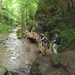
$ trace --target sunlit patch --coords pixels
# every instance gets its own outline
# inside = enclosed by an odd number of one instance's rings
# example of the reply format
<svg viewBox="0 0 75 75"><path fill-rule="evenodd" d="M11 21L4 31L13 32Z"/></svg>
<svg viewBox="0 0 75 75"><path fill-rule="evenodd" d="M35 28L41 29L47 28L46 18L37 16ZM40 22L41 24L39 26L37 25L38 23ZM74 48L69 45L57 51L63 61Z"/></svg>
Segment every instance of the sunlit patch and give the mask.
<svg viewBox="0 0 75 75"><path fill-rule="evenodd" d="M18 58L14 57L11 57L11 60L16 60Z"/></svg>

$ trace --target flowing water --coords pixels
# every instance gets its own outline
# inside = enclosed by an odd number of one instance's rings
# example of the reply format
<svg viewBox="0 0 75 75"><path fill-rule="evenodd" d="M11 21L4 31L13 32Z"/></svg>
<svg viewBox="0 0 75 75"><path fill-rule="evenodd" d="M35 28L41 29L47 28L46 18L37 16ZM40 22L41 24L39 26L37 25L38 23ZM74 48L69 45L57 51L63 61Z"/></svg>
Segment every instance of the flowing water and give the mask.
<svg viewBox="0 0 75 75"><path fill-rule="evenodd" d="M37 55L36 47L34 43L30 43L29 40L25 39L20 40L20 39L17 38L17 33L16 32L19 28L20 30L20 27L16 27L16 28L12 30L12 31L8 36L6 41L5 42L5 46L7 46L7 48L3 50L0 50L0 65L3 66L14 68L25 67L29 67L26 65L30 64L31 64L31 63L34 59L35 58L36 58L38 54Z"/></svg>

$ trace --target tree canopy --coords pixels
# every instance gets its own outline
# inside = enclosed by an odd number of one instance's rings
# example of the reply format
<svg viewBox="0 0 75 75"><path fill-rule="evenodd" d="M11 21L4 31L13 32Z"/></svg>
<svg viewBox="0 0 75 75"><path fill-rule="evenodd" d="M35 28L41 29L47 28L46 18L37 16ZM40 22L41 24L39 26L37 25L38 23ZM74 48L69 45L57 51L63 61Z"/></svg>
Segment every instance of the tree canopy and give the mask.
<svg viewBox="0 0 75 75"><path fill-rule="evenodd" d="M31 0L33 1L29 0L19 0L21 1L17 0L7 0L9 1L5 0L2 0L2 3L1 4L3 9L4 9L12 14L12 16L10 15L12 18L14 15L16 21L17 20L21 20L21 15L24 11L24 15L22 16L24 16L24 20L27 18L28 20L31 19L32 20L34 15L35 15L37 8L38 4L38 0ZM26 16L27 14L27 17Z"/></svg>
<svg viewBox="0 0 75 75"><path fill-rule="evenodd" d="M2 24L13 25L21 25L22 27L22 34L25 29L26 27L27 29L26 25L29 23L33 23L34 19L34 16L36 12L38 6L39 0L31 0L33 1L29 0L0 0L0 16L1 16L0 20Z"/></svg>

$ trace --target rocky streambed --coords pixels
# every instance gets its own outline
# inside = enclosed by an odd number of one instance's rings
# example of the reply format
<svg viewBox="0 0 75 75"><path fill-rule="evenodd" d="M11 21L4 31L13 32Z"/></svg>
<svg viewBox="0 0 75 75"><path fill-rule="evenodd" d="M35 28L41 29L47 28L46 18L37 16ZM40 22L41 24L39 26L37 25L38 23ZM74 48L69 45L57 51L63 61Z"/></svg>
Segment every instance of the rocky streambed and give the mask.
<svg viewBox="0 0 75 75"><path fill-rule="evenodd" d="M11 75L27 75L29 74L30 69L32 61L38 56L38 54L36 50L36 46L33 42L32 44L28 39L19 39L18 40L16 31L21 28L19 27L17 27L15 28L12 30L11 29L11 33L8 35L6 40L3 40L3 44L1 41L0 48L0 68L1 68L0 72L1 74L0 75L4 75L6 71L6 74L5 75L6 75L10 75L10 74L11 73L13 72L17 74L12 74ZM7 73L7 69L8 70L11 70L8 72L11 72L8 74ZM4 48L1 48L2 47Z"/></svg>

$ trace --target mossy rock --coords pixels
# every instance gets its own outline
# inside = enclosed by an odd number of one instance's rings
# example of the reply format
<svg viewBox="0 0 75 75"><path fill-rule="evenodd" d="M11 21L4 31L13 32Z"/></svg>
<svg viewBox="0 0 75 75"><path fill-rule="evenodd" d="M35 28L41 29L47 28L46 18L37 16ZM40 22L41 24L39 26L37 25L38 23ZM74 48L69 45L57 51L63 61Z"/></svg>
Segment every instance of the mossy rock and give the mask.
<svg viewBox="0 0 75 75"><path fill-rule="evenodd" d="M34 62L34 63L31 68L31 72L30 70L31 75L42 75L40 71L39 70L39 64L38 64Z"/></svg>
<svg viewBox="0 0 75 75"><path fill-rule="evenodd" d="M53 55L51 58L51 60L53 67L57 67L57 68L61 66L60 60L60 56L58 55Z"/></svg>

